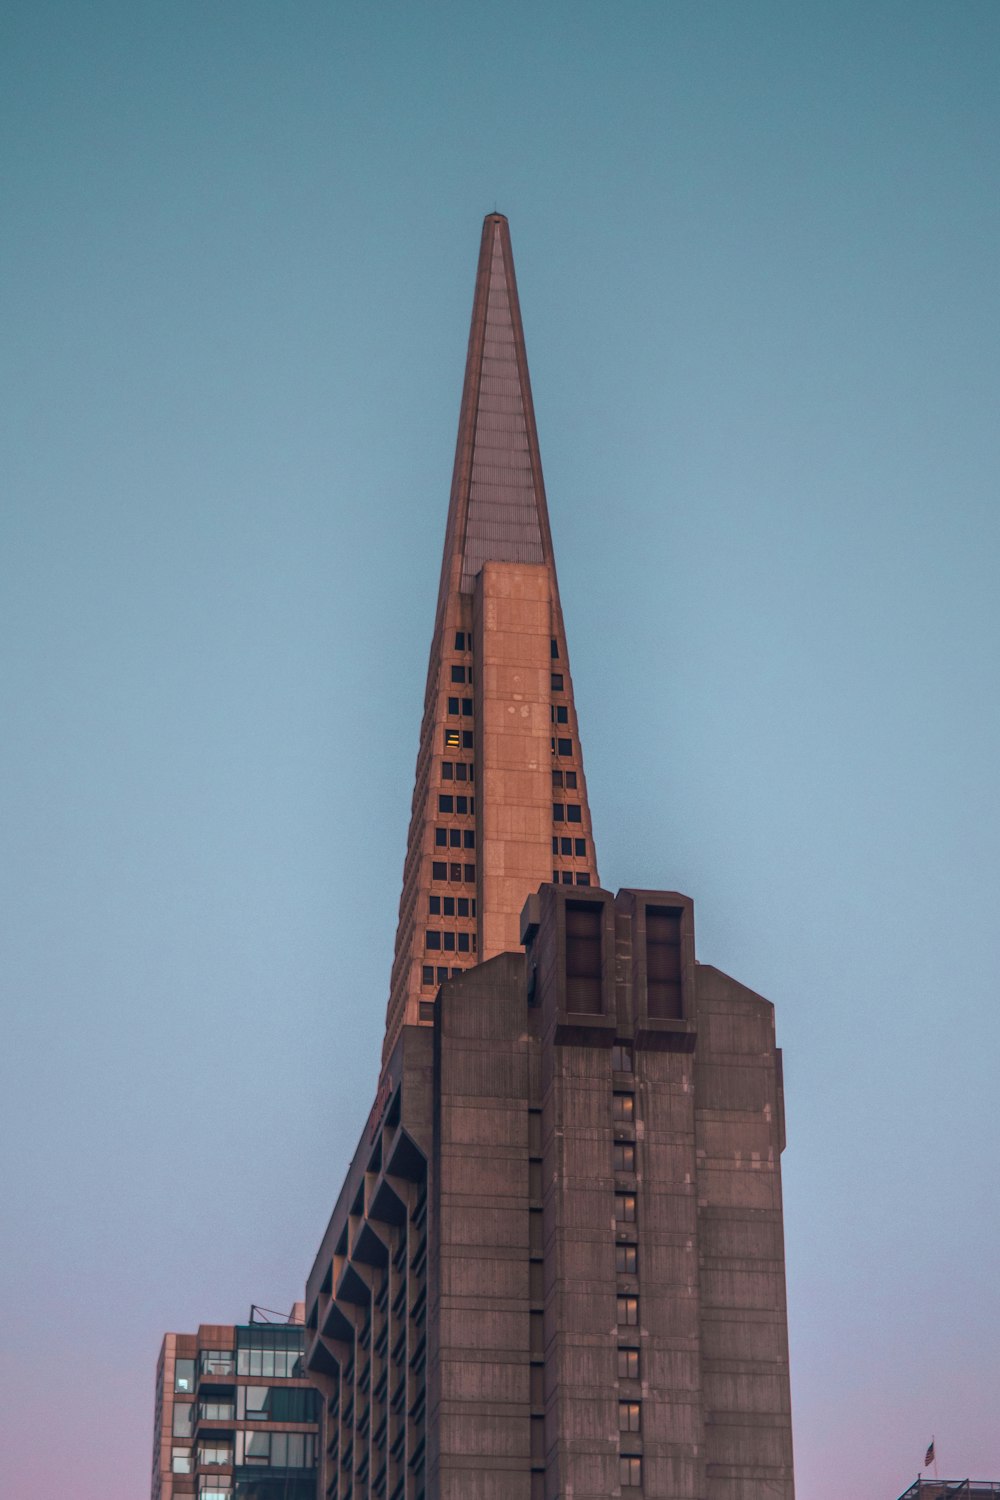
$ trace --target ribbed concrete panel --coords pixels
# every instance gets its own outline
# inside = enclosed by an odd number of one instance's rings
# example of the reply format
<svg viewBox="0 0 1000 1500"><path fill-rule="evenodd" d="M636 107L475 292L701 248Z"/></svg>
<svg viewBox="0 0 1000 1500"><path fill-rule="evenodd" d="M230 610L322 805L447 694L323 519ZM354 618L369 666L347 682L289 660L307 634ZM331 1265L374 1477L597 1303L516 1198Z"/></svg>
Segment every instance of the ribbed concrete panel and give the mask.
<svg viewBox="0 0 1000 1500"><path fill-rule="evenodd" d="M535 478L532 470L526 401L517 359L517 342L509 294L500 225L493 227L493 242L489 276L482 360L479 371L470 483L459 590L471 594L478 574L487 561L544 563L545 555Z"/></svg>

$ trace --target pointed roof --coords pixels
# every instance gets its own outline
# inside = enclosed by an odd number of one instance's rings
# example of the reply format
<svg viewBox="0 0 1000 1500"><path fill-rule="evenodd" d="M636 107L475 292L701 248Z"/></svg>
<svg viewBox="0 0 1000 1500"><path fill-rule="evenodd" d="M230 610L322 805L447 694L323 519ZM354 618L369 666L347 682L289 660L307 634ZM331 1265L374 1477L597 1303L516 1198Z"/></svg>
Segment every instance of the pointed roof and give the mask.
<svg viewBox="0 0 1000 1500"><path fill-rule="evenodd" d="M486 561L551 563L552 547L508 222L504 215L493 213L484 220L476 282L441 583L441 605L451 586L471 594L476 576Z"/></svg>

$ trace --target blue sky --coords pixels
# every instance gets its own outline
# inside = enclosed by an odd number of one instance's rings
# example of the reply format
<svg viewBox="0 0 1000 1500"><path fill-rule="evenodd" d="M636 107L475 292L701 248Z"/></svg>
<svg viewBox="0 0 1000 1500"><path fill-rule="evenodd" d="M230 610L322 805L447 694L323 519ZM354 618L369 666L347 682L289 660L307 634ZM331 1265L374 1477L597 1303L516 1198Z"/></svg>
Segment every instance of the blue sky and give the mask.
<svg viewBox="0 0 1000 1500"><path fill-rule="evenodd" d="M997 547L1000 12L994 4L458 4L13 1L0 22L0 113L5 207L0 592L3 1075L5 1476L18 1500L50 1500L71 1473L78 1500L133 1500L148 1485L155 1358L162 1332L288 1305L299 1293L375 1084L480 225L495 205L510 221L603 883L683 889L695 898L699 953L775 1001L787 1081L786 1220L798 1491L803 1500L895 1500L935 1434L942 1473L1000 1478L995 1382L1000 843Z"/></svg>

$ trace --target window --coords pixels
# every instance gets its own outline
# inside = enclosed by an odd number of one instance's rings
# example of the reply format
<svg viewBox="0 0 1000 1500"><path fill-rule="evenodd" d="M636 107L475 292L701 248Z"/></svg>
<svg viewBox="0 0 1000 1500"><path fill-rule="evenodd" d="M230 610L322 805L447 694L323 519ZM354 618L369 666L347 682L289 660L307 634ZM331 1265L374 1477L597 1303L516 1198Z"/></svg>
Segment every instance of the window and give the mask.
<svg viewBox="0 0 1000 1500"><path fill-rule="evenodd" d="M229 1350L203 1350L201 1354L201 1374L227 1375L234 1373L236 1368L233 1352Z"/></svg>
<svg viewBox="0 0 1000 1500"><path fill-rule="evenodd" d="M470 903L469 898L463 898L459 897L456 903L457 915L460 917L468 917L470 914ZM475 905L473 901L472 906L471 915L475 916Z"/></svg>
<svg viewBox="0 0 1000 1500"><path fill-rule="evenodd" d="M471 811L474 812L474 800L468 798L464 796L459 796L455 798L455 811L460 814L467 814ZM472 804L470 809L470 800Z"/></svg>
<svg viewBox="0 0 1000 1500"><path fill-rule="evenodd" d="M553 803L552 807L553 817L553 821L562 822L565 820L565 808L563 803Z"/></svg>
<svg viewBox="0 0 1000 1500"><path fill-rule="evenodd" d="M446 862L435 862L432 862L432 878L436 881L445 881L448 877L448 871Z"/></svg>
<svg viewBox="0 0 1000 1500"><path fill-rule="evenodd" d="M568 804L566 809L567 813L567 821L579 823L582 821L581 812L581 806L578 804Z"/></svg>
<svg viewBox="0 0 1000 1500"><path fill-rule="evenodd" d="M564 783L563 776L563 772L559 770L552 770L552 782L553 786L562 787Z"/></svg>
<svg viewBox="0 0 1000 1500"><path fill-rule="evenodd" d="M466 632L458 631L455 635L455 649L461 651L466 650Z"/></svg>
<svg viewBox="0 0 1000 1500"><path fill-rule="evenodd" d="M194 1358L178 1358L175 1364L175 1370L174 1389L175 1393L192 1393L194 1388L195 1362Z"/></svg>
<svg viewBox="0 0 1000 1500"><path fill-rule="evenodd" d="M620 1326L638 1326L638 1298L634 1296L620 1295L617 1298L617 1321Z"/></svg>
<svg viewBox="0 0 1000 1500"><path fill-rule="evenodd" d="M551 717L552 721L558 724L568 724L568 708L564 705L556 705L551 707Z"/></svg>
<svg viewBox="0 0 1000 1500"><path fill-rule="evenodd" d="M600 1015L602 1007L602 948L603 906L585 901L567 901L565 911L566 974L566 1008L571 1011ZM566 872L567 877L572 880L572 872Z"/></svg>
<svg viewBox="0 0 1000 1500"><path fill-rule="evenodd" d="M173 1408L173 1414L172 1433L174 1437L193 1437L194 1425L194 1408L192 1402L177 1402Z"/></svg>
<svg viewBox="0 0 1000 1500"><path fill-rule="evenodd" d="M442 813L452 813L454 810L454 799L452 795L448 794L441 794L438 798L438 810Z"/></svg>
<svg viewBox="0 0 1000 1500"><path fill-rule="evenodd" d="M453 828L448 830L449 836L449 847L458 848L462 847L461 829Z"/></svg>
<svg viewBox="0 0 1000 1500"><path fill-rule="evenodd" d="M613 1097L613 1117L615 1121L630 1123L634 1120L634 1095L630 1093L615 1093Z"/></svg>
<svg viewBox="0 0 1000 1500"><path fill-rule="evenodd" d="M452 762L448 761L443 761L441 771L442 775L442 779L454 779L454 766Z"/></svg>
<svg viewBox="0 0 1000 1500"><path fill-rule="evenodd" d="M550 652L553 659L559 659L559 648L557 639L553 638L550 642Z"/></svg>
<svg viewBox="0 0 1000 1500"><path fill-rule="evenodd" d="M434 970L433 966L426 965L422 967L422 984L427 985L433 984L434 980Z"/></svg>
<svg viewBox="0 0 1000 1500"><path fill-rule="evenodd" d="M443 946L446 951L455 951L456 944L455 933L447 931L442 934L443 940Z"/></svg>
<svg viewBox="0 0 1000 1500"><path fill-rule="evenodd" d="M637 1275L637 1247L633 1245L617 1245L615 1249L616 1255L616 1273L624 1275Z"/></svg>
<svg viewBox="0 0 1000 1500"><path fill-rule="evenodd" d="M449 968L439 966L436 970L436 977L439 984L446 982L449 976Z"/></svg>
<svg viewBox="0 0 1000 1500"><path fill-rule="evenodd" d="M613 1163L615 1172L635 1172L635 1148L631 1142L615 1142L613 1149Z"/></svg>
<svg viewBox="0 0 1000 1500"><path fill-rule="evenodd" d="M441 911L441 898L435 895L429 896L429 912L433 915L440 915Z"/></svg>
<svg viewBox="0 0 1000 1500"><path fill-rule="evenodd" d="M642 1460L638 1457L629 1457L621 1456L619 1460L619 1483L622 1488L631 1487L642 1487Z"/></svg>
<svg viewBox="0 0 1000 1500"><path fill-rule="evenodd" d="M552 880L554 884L559 884L559 870L553 870L552 875Z"/></svg>
<svg viewBox="0 0 1000 1500"><path fill-rule="evenodd" d="M475 831L467 829L463 831L463 846L468 849L475 849Z"/></svg>
<svg viewBox="0 0 1000 1500"><path fill-rule="evenodd" d="M440 950L441 946L441 933L438 931L427 930L425 936L426 949L431 950Z"/></svg>
<svg viewBox="0 0 1000 1500"><path fill-rule="evenodd" d="M462 749L472 749L474 745L474 736L472 731L467 730L463 730L461 734Z"/></svg>
<svg viewBox="0 0 1000 1500"><path fill-rule="evenodd" d="M434 1017L434 1002L430 1001L420 1000L418 1008L418 1018L422 1021L432 1021Z"/></svg>
<svg viewBox="0 0 1000 1500"><path fill-rule="evenodd" d="M586 857L586 840L578 838L574 840L574 852L577 857Z"/></svg>
<svg viewBox="0 0 1000 1500"><path fill-rule="evenodd" d="M475 866L472 864L466 864L464 867L464 881L467 883L471 883L475 881Z"/></svg>
<svg viewBox="0 0 1000 1500"><path fill-rule="evenodd" d="M633 1069L632 1047L627 1044L615 1044L612 1048L612 1069L617 1072L632 1073Z"/></svg>
<svg viewBox="0 0 1000 1500"><path fill-rule="evenodd" d="M440 827L435 827L435 845L438 847L447 847L447 830Z"/></svg>
<svg viewBox="0 0 1000 1500"><path fill-rule="evenodd" d="M639 1375L639 1350L630 1348L618 1348L618 1379L637 1379Z"/></svg>
<svg viewBox="0 0 1000 1500"><path fill-rule="evenodd" d="M551 689L554 691L562 691L564 687L564 681L563 674L559 673L551 673Z"/></svg>
<svg viewBox="0 0 1000 1500"><path fill-rule="evenodd" d="M563 885L573 885L573 871L563 871L561 877L561 881Z"/></svg>
<svg viewBox="0 0 1000 1500"><path fill-rule="evenodd" d="M458 729L446 729L444 733L444 744L446 749L458 748L460 744L460 735Z"/></svg>
<svg viewBox="0 0 1000 1500"><path fill-rule="evenodd" d="M190 1447L174 1446L171 1451L171 1472L187 1474L192 1472L191 1451Z"/></svg>
<svg viewBox="0 0 1000 1500"><path fill-rule="evenodd" d="M618 1224L636 1223L636 1198L634 1193L615 1193L615 1217Z"/></svg>
<svg viewBox="0 0 1000 1500"><path fill-rule="evenodd" d="M471 717L473 713L473 700L469 698L463 698L461 701L462 705L461 710L462 716Z"/></svg>
<svg viewBox="0 0 1000 1500"><path fill-rule="evenodd" d="M221 1401L208 1401L199 1403L199 1419L207 1421L232 1421L235 1416L235 1405L230 1399Z"/></svg>
<svg viewBox="0 0 1000 1500"><path fill-rule="evenodd" d="M591 881L589 873L583 872L577 873L576 882L577 886L590 886Z"/></svg>
<svg viewBox="0 0 1000 1500"><path fill-rule="evenodd" d="M572 840L568 838L563 837L559 839L560 851L563 855L572 856L573 848Z"/></svg>
<svg viewBox="0 0 1000 1500"><path fill-rule="evenodd" d="M453 684L464 684L466 681L466 667L459 665L453 665L451 668L451 680Z"/></svg>
<svg viewBox="0 0 1000 1500"><path fill-rule="evenodd" d="M231 1445L217 1442L203 1442L198 1445L198 1461L201 1466L216 1465L231 1465L233 1461L233 1449Z"/></svg>
<svg viewBox="0 0 1000 1500"><path fill-rule="evenodd" d="M455 779L459 781L470 781L474 780L474 768L467 763L460 762L455 765Z"/></svg>
<svg viewBox="0 0 1000 1500"><path fill-rule="evenodd" d="M619 1402L619 1431L626 1432L638 1432L640 1428L640 1403L632 1401Z"/></svg>
<svg viewBox="0 0 1000 1500"><path fill-rule="evenodd" d="M559 839L553 835L552 842L552 851L553 855L558 855L560 851L559 848Z"/></svg>
<svg viewBox="0 0 1000 1500"><path fill-rule="evenodd" d="M573 789L577 789L577 773L572 771L567 771L565 774L565 784L567 788Z"/></svg>
<svg viewBox="0 0 1000 1500"><path fill-rule="evenodd" d="M447 710L449 715L458 715L459 711L459 699L456 697L449 697L447 701L448 705Z"/></svg>
<svg viewBox="0 0 1000 1500"><path fill-rule="evenodd" d="M572 739L562 738L557 739L558 753L559 757L570 756L572 753Z"/></svg>
<svg viewBox="0 0 1000 1500"><path fill-rule="evenodd" d="M683 1015L681 984L681 908L646 907L646 957L648 1014L652 1017L682 1019Z"/></svg>
<svg viewBox="0 0 1000 1500"><path fill-rule="evenodd" d="M470 934L463 932L459 932L457 936L458 952L470 952Z"/></svg>
<svg viewBox="0 0 1000 1500"><path fill-rule="evenodd" d="M449 916L454 916L455 912L455 897L444 897L441 903L444 915Z"/></svg>

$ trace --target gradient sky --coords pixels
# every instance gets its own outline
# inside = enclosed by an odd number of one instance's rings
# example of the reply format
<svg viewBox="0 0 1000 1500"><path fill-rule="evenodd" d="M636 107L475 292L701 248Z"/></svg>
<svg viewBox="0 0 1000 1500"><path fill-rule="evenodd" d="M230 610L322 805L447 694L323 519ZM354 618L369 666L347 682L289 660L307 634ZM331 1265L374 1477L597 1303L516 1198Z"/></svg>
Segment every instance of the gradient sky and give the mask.
<svg viewBox="0 0 1000 1500"><path fill-rule="evenodd" d="M998 394L1000 7L996 4L509 0L500 5L231 0L9 0L0 23L4 298L0 563L2 1079L4 1492L17 1500L141 1500L148 1493L155 1363L162 1333L288 1306L301 1290L375 1084L482 214L497 206L510 218L603 884L679 888L695 897L699 954L775 1001L787 1083L786 1227L799 1500L896 1500L935 1434L942 1474L1000 1479L997 1330L1000 809Z"/></svg>

